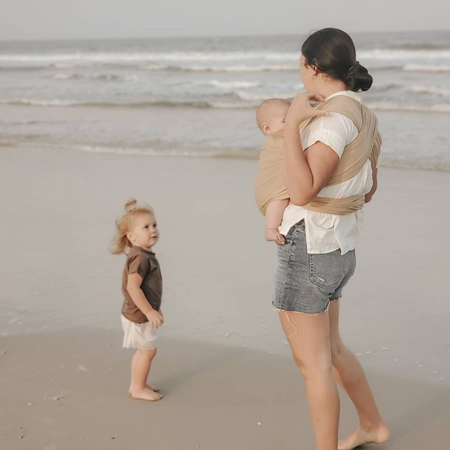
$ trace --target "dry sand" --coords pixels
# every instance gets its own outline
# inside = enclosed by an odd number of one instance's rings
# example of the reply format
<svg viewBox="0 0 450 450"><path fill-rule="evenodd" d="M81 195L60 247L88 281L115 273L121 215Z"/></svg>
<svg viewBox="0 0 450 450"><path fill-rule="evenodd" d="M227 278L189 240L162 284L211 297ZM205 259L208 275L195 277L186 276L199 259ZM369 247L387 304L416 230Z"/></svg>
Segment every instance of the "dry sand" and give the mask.
<svg viewBox="0 0 450 450"><path fill-rule="evenodd" d="M3 148L0 153L0 188L4 198L1 228L4 237L1 267L2 295L0 310L0 448L6 450L113 449L195 450L248 449L313 449L312 432L301 379L270 304L275 258L275 247L263 241L263 221L254 205L251 191L257 162L250 160L159 158L88 154L51 149ZM345 342L357 353L366 370L382 412L393 433L393 439L379 449L447 448L450 437L450 340L447 326L450 316L448 208L450 173L386 170L380 172L380 190L367 209L364 239L357 251L358 269L342 300L342 328ZM107 248L124 201L131 196L150 202L156 210L162 237L155 250L162 266L165 285L164 308L165 320L151 381L161 387L165 398L156 405L127 398L131 352L121 349L120 311L120 277L124 258L108 255ZM353 430L357 418L348 400L342 395L341 436Z"/></svg>

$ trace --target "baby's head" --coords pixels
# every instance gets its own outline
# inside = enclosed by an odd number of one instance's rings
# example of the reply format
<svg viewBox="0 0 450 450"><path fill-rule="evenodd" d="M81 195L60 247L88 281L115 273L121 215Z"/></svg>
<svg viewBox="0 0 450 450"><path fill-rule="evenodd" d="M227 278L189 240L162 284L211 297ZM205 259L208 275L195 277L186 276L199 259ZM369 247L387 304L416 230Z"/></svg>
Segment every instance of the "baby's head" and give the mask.
<svg viewBox="0 0 450 450"><path fill-rule="evenodd" d="M287 100L274 98L263 101L258 107L256 117L258 126L265 135L270 135L284 127L286 117L291 103Z"/></svg>
<svg viewBox="0 0 450 450"><path fill-rule="evenodd" d="M116 220L117 234L113 243L112 253L117 254L124 253L126 247L138 246L144 248L150 249L159 240L159 233L154 212L150 206L144 205L138 205L136 200L132 199L125 204L125 212L120 219Z"/></svg>

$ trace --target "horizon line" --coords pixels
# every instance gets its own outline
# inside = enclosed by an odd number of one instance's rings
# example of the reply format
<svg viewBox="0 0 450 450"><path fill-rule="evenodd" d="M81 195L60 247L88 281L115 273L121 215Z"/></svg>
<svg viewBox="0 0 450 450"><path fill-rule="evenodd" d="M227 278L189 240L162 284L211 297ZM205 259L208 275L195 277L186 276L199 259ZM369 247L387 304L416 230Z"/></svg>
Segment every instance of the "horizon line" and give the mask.
<svg viewBox="0 0 450 450"><path fill-rule="evenodd" d="M16 39L0 39L0 43L10 43L33 42L57 42L80 41L102 41L125 40L148 40L153 39L157 40L170 39L210 39L243 38L274 37L297 37L307 35L315 30L311 30L303 33L287 33L261 34L211 35L195 35L189 36L185 35L167 36L146 36L132 37L128 36L124 37L86 37L64 38L38 38ZM384 34L388 33L392 34L411 33L430 33L448 32L450 35L450 29L434 29L432 30L405 30L383 31L354 31L350 33L354 35L363 34Z"/></svg>

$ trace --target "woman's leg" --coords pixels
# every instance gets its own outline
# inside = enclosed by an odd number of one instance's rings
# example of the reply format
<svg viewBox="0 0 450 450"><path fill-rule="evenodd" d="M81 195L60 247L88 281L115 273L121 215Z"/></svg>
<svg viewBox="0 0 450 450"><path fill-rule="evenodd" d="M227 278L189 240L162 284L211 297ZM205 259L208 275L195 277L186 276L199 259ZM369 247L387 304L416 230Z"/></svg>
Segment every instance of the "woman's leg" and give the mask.
<svg viewBox="0 0 450 450"><path fill-rule="evenodd" d="M156 401L161 399L162 395L154 391L147 386L147 380L149 372L150 372L151 364L156 354L156 349L150 350L145 350L137 349L132 359L131 366L131 383L129 392L133 398L152 401Z"/></svg>
<svg viewBox="0 0 450 450"><path fill-rule="evenodd" d="M307 398L314 429L316 446L316 450L337 450L337 444L339 413L340 405L336 382L333 375L330 344L328 312L315 315L280 311L280 320L291 347L295 361L300 368L305 380Z"/></svg>
<svg viewBox="0 0 450 450"><path fill-rule="evenodd" d="M369 385L363 370L358 360L349 349L345 347L341 339L339 329L339 300L335 300L330 303L329 316L332 361L336 378L340 384L350 397L356 408L360 422L358 429L345 439L339 441L338 450L350 450L365 443L383 443L389 439L390 434L380 415Z"/></svg>

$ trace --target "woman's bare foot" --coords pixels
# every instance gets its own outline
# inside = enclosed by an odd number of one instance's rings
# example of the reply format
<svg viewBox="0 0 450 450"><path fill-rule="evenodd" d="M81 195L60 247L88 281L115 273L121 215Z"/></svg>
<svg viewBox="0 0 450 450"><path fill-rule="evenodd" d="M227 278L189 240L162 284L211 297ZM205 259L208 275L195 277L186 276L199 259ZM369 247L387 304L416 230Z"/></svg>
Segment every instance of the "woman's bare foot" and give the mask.
<svg viewBox="0 0 450 450"><path fill-rule="evenodd" d="M149 384L146 384L146 387L149 389L154 391L155 392L159 392L161 388L153 386ZM132 390L130 386L128 393L129 392L130 396Z"/></svg>
<svg viewBox="0 0 450 450"><path fill-rule="evenodd" d="M266 229L265 234L265 239L268 241L273 241L279 244L285 244L285 239L283 235L279 233L280 232L276 229Z"/></svg>
<svg viewBox="0 0 450 450"><path fill-rule="evenodd" d="M159 401L163 396L159 393L152 390L147 387L146 388L139 390L140 389L132 390L129 392L131 396L133 399L137 399L151 401Z"/></svg>
<svg viewBox="0 0 450 450"><path fill-rule="evenodd" d="M339 440L338 445L338 450L351 450L359 446L366 444L380 444L386 442L390 437L390 432L388 428L382 423L380 426L374 429L365 429L359 428L356 430L345 439Z"/></svg>

